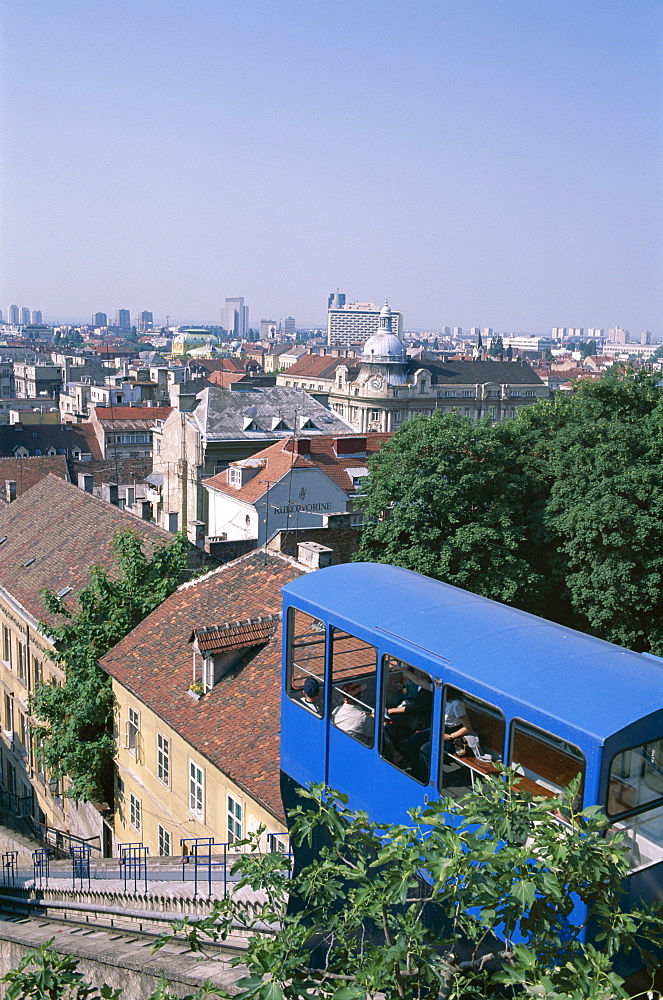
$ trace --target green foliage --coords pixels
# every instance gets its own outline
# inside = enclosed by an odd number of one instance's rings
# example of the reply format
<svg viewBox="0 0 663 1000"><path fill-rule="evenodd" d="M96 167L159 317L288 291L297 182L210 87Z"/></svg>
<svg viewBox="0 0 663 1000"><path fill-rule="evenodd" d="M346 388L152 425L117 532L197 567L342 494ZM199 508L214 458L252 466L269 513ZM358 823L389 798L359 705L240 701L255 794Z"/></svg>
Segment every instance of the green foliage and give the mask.
<svg viewBox="0 0 663 1000"><path fill-rule="evenodd" d="M53 939L38 948L30 951L22 958L17 967L6 974L0 981L5 987L4 1000L25 1000L30 997L36 1000L120 1000L122 992L105 985L99 990L84 983L82 975L78 970L78 960L72 955L59 956L51 947Z"/></svg>
<svg viewBox="0 0 663 1000"><path fill-rule="evenodd" d="M131 531L117 532L114 544L117 571L111 575L98 565L90 568L90 583L80 594L74 608L50 591L42 594L46 608L58 621L41 625L56 645L55 659L63 668L66 680L60 688L48 683L40 685L31 702L31 711L38 721L34 727L40 758L53 778L68 776L70 783L67 794L78 800L107 799L112 795L112 763L114 740L112 729L113 703L111 680L98 665L99 659L175 590L187 564L190 546L184 535L176 535L171 545L156 547L150 559L143 553L141 539Z"/></svg>
<svg viewBox="0 0 663 1000"><path fill-rule="evenodd" d="M517 792L518 775L503 767L503 780L486 780L461 800L448 799L413 813L410 825L388 826L370 822L366 814L347 810L347 797L318 786L303 794L306 803L295 811L292 838L298 843L326 841L311 863L290 879L282 855L242 855L234 865L241 886L259 887L267 898L261 915L248 917L240 906L227 899L195 927L181 921L189 946L204 952L204 938L224 938L235 921L251 932L248 949L234 964L248 967L249 975L238 981L240 1000L295 1000L307 996L360 1000L380 995L387 1000L417 1000L430 996L453 1000L515 996L577 1000L616 1000L627 995L613 966L618 949L642 948L649 969L656 968L650 948L663 945L663 919L657 907L627 914L619 904L627 863L619 835L605 836L607 821L595 806L577 814L573 805L577 784L559 801ZM595 928L594 945L580 942L582 926L574 921L574 902L586 903ZM293 894L302 902L300 911L287 914L286 905ZM177 935L175 931L160 940L159 947ZM279 933L264 933L266 924Z"/></svg>
<svg viewBox="0 0 663 1000"><path fill-rule="evenodd" d="M367 518L357 558L398 564L633 648L663 654L663 400L657 375L614 368L597 382L582 382L576 392L520 409L515 419L492 426L441 413L408 421L372 462L363 503Z"/></svg>
<svg viewBox="0 0 663 1000"><path fill-rule="evenodd" d="M461 416L438 411L431 417L418 417L407 422L373 460L363 506L368 518L362 533L358 558L396 564L506 602L528 605L544 585L543 577L528 559L531 543L528 511L533 499L532 481L518 465L518 451L508 437L486 423L474 423Z"/></svg>
<svg viewBox="0 0 663 1000"><path fill-rule="evenodd" d="M105 984L99 990L83 981L82 975L78 970L78 959L72 955L59 955L52 947L54 938L43 945L28 952L16 967L0 979L0 983L6 985L5 1000L103 1000L121 1000L123 993L122 989L115 989ZM209 983L194 993L183 996L170 990L166 980L162 978L156 989L145 1000L204 1000L228 995L216 989Z"/></svg>

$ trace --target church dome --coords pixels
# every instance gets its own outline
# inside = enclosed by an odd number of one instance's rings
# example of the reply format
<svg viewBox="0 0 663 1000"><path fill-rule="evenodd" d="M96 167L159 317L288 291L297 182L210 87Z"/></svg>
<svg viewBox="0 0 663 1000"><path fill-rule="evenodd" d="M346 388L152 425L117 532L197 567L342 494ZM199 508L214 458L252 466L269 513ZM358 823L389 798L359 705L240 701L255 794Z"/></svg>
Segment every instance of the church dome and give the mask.
<svg viewBox="0 0 663 1000"><path fill-rule="evenodd" d="M362 362L393 363L405 363L407 359L405 346L398 336L389 332L378 332L369 338L364 346L361 358Z"/></svg>
<svg viewBox="0 0 663 1000"><path fill-rule="evenodd" d="M396 334L392 333L391 325L392 321L392 312L386 300L380 312L379 327L376 333L367 340L364 346L361 358L362 362L389 363L397 363L401 364L407 362L406 347Z"/></svg>

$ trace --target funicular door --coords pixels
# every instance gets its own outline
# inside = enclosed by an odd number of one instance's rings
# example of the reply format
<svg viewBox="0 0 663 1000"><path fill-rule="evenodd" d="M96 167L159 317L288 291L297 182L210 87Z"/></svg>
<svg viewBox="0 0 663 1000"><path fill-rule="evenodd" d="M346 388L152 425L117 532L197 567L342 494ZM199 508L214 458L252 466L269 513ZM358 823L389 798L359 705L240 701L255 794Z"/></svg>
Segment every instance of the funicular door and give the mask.
<svg viewBox="0 0 663 1000"><path fill-rule="evenodd" d="M368 809L372 816L378 777L376 773L377 758L375 753L376 739L377 651L373 644L339 627L333 627L330 632L329 703L327 781L331 788L350 794L352 809Z"/></svg>
<svg viewBox="0 0 663 1000"><path fill-rule="evenodd" d="M291 606L287 611L287 627L284 631L284 681L281 711L281 770L295 784L306 787L313 783L325 783L327 779L327 732L328 720L325 708L326 696L325 677L327 638L325 625L318 617ZM293 788L283 786L282 791L286 812L300 802Z"/></svg>

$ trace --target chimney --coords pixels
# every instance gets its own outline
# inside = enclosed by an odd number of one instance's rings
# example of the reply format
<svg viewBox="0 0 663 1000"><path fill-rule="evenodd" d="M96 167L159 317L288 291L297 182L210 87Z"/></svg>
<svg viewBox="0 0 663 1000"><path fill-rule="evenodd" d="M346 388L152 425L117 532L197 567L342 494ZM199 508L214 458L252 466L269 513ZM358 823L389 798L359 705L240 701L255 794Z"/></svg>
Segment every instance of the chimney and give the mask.
<svg viewBox="0 0 663 1000"><path fill-rule="evenodd" d="M118 506L118 485L113 483L104 483L102 486L102 499L111 505Z"/></svg>
<svg viewBox="0 0 663 1000"><path fill-rule="evenodd" d="M333 549L315 542L302 542L298 544L298 554L297 558L299 562L313 569L323 568L332 564L333 558Z"/></svg>
<svg viewBox="0 0 663 1000"><path fill-rule="evenodd" d="M303 456L309 456L311 452L311 442L310 438L298 438L293 440L293 450L295 454Z"/></svg>
<svg viewBox="0 0 663 1000"><path fill-rule="evenodd" d="M6 499L8 503L13 502L16 498L16 488L17 484L16 481L10 480L5 480L6 490Z"/></svg>
<svg viewBox="0 0 663 1000"><path fill-rule="evenodd" d="M188 523L187 530L187 534L190 542L198 548L203 549L205 544L205 525L204 521L194 520Z"/></svg>
<svg viewBox="0 0 663 1000"><path fill-rule="evenodd" d="M78 488L86 492L91 493L93 492L93 475L84 473L78 473Z"/></svg>

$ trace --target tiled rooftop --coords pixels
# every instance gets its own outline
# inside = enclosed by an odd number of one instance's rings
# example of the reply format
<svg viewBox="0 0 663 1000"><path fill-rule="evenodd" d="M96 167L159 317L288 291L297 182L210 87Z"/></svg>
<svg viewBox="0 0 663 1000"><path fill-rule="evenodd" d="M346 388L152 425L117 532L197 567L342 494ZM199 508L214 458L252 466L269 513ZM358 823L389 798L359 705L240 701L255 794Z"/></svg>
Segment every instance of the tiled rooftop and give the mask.
<svg viewBox="0 0 663 1000"><path fill-rule="evenodd" d="M203 628L195 629L191 638L196 640L198 648L201 653L214 653L239 649L263 643L269 640L273 634L280 619L279 613L241 621L229 622L218 625Z"/></svg>
<svg viewBox="0 0 663 1000"><path fill-rule="evenodd" d="M252 503L270 489L270 483L276 482L293 469L319 468L338 486L346 492L351 492L354 488L351 470L365 469L368 459L379 451L383 443L391 437L391 433L368 433L363 435L355 434L346 438L366 442L366 450L364 455L336 455L333 444L336 439L343 441L343 436L326 435L310 439L310 455L298 455L294 453L294 441L292 437L283 442L278 442L252 456L250 462L262 462L263 473L253 477L239 489L229 484L226 470L204 481L205 486Z"/></svg>
<svg viewBox="0 0 663 1000"><path fill-rule="evenodd" d="M173 539L171 534L146 521L142 521L58 478L49 474L18 499L0 510L0 537L5 539L0 545L0 586L16 600L38 621L49 619L40 595L43 589L58 592L66 587L72 588L66 597L66 603L72 603L81 589L89 583L89 567L95 564L112 571L114 535L120 529L130 529L147 542L147 551L160 544L169 544Z"/></svg>
<svg viewBox="0 0 663 1000"><path fill-rule="evenodd" d="M69 479L66 457L62 455L57 456L42 456L18 458L0 458L0 503L6 498L5 485L7 481L14 481L16 485L16 498L21 496L47 475L51 473L64 481Z"/></svg>
<svg viewBox="0 0 663 1000"><path fill-rule="evenodd" d="M52 425L26 425L0 426L0 457L13 457L17 449L21 446L27 450L30 456L46 454L51 447L58 453L72 458L72 450L77 449L83 454L91 454L94 459L102 458L101 451L91 424L56 424Z"/></svg>
<svg viewBox="0 0 663 1000"><path fill-rule="evenodd" d="M281 626L272 619L273 635L265 644L264 632L248 650L239 665L196 702L187 694L192 675L191 636L207 628L214 631L220 623L279 615L281 603L280 587L301 575L304 570L283 555L258 550L181 587L102 659L102 666L124 687L183 737L195 749L283 822L279 785L279 730Z"/></svg>

